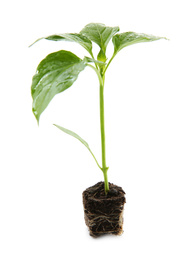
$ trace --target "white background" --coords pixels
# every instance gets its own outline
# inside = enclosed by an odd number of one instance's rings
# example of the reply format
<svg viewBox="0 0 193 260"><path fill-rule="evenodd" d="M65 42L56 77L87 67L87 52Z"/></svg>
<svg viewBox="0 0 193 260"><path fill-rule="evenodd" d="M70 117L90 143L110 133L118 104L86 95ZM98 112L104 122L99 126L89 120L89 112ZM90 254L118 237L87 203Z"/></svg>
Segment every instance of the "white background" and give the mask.
<svg viewBox="0 0 193 260"><path fill-rule="evenodd" d="M158 1L148 0L122 1L73 1L23 1L1 1L0 12L1 33L0 50L1 75L0 80L0 220L0 260L36 260L89 259L172 260L193 260L193 255L193 120L193 65L193 37L192 26L193 22L191 1L166 0ZM74 43L41 41L29 49L31 43L40 37L56 33L78 32L89 22L102 22L109 26L120 26L121 32L132 31L168 37L170 41L161 40L156 42L137 44L123 49L113 61L106 74L105 101L107 152L107 161L109 168L109 181L123 187L126 193L127 202L125 206L124 221L124 234L119 237L109 235L95 240L89 236L84 220L82 201L82 191L104 178L88 151L81 143L59 131L51 124L56 123L76 132L87 141L100 162L100 140L98 86L97 77L90 68L86 68L72 87L65 92L55 97L41 117L39 128L31 111L32 101L30 91L31 79L39 62L49 53L63 49L69 50L82 58L87 54L83 48ZM110 43L108 51L109 56L113 50Z"/></svg>

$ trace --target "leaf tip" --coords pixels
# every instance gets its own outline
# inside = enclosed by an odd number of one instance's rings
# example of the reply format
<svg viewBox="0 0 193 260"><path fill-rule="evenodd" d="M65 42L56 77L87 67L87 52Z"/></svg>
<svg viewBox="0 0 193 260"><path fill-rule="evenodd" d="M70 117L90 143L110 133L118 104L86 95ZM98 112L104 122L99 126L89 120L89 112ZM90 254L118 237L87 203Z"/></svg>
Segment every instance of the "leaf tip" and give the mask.
<svg viewBox="0 0 193 260"><path fill-rule="evenodd" d="M36 119L38 125L39 127L39 122L40 116L34 108L32 108L32 111Z"/></svg>
<svg viewBox="0 0 193 260"><path fill-rule="evenodd" d="M31 47L36 43L42 39L43 38L39 38L27 47L31 48L29 47Z"/></svg>
<svg viewBox="0 0 193 260"><path fill-rule="evenodd" d="M161 39L166 40L171 40L166 37L158 37L157 36L158 40L163 40Z"/></svg>
<svg viewBox="0 0 193 260"><path fill-rule="evenodd" d="M61 130L60 126L56 125L58 124L53 124L53 126L54 126Z"/></svg>
<svg viewBox="0 0 193 260"><path fill-rule="evenodd" d="M39 39L37 40L28 46L28 48L32 47Z"/></svg>
<svg viewBox="0 0 193 260"><path fill-rule="evenodd" d="M39 127L39 118L36 118L38 127Z"/></svg>

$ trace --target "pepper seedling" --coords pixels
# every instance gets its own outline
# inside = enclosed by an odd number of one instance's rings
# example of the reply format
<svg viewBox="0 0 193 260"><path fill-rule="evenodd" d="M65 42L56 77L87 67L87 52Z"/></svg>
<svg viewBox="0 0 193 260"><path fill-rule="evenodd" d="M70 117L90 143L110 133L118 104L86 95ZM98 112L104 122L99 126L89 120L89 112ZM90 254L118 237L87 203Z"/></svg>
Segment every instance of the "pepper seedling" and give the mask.
<svg viewBox="0 0 193 260"><path fill-rule="evenodd" d="M40 62L37 68L36 74L33 76L31 88L31 92L33 100L33 105L32 110L39 124L40 115L41 115L55 95L64 91L73 85L73 84L77 79L80 72L84 70L87 65L96 72L99 81L100 103L100 122L101 140L102 162L102 167L99 163L90 148L87 142L78 135L72 131L55 124L55 126L64 132L78 139L81 143L85 145L95 160L97 165L104 175L104 184L105 194L107 194L109 190L109 186L107 173L108 169L106 162L105 128L104 107L104 93L105 75L108 68L112 61L121 49L127 46L143 42L150 42L167 38L132 32L119 33L119 27L108 27L100 23L90 23L83 28L79 33L72 33L56 34L38 39L32 45L42 39L54 41L68 41L75 42L79 44L88 51L89 57L80 58L71 52L65 50L61 50L50 54ZM114 51L110 60L106 56L106 52L108 44L111 39L114 46ZM94 57L92 49L92 42L96 43L101 48L96 58Z"/></svg>

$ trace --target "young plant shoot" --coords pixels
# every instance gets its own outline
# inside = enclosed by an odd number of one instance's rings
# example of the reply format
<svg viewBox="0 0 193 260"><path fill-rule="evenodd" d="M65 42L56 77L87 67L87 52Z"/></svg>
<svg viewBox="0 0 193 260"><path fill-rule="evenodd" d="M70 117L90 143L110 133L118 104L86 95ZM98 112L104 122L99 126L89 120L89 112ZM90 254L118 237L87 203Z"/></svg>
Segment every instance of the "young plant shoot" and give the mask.
<svg viewBox="0 0 193 260"><path fill-rule="evenodd" d="M109 186L107 173L108 169L106 162L105 126L104 109L104 95L105 75L108 68L114 58L123 48L137 43L150 42L165 38L140 33L130 32L119 33L119 27L108 27L103 24L97 23L90 23L83 28L79 33L72 33L56 34L38 39L35 43L42 39L54 41L68 41L75 42L79 44L88 51L89 57L80 58L71 52L65 50L61 50L50 54L41 61L37 68L36 74L33 76L31 90L33 101L33 107L32 109L38 123L41 115L55 95L64 91L73 85L73 84L77 79L80 72L84 70L87 65L96 72L99 81L100 103L100 122L101 140L102 162L102 166L97 160L90 148L87 142L78 135L72 131L57 125L54 125L64 132L78 139L90 152L99 168L103 172L104 178L104 184L105 194L107 195L109 190ZM109 60L106 55L107 46L111 39L114 46L114 51ZM100 50L96 58L94 57L92 49L92 43L94 42L99 46Z"/></svg>

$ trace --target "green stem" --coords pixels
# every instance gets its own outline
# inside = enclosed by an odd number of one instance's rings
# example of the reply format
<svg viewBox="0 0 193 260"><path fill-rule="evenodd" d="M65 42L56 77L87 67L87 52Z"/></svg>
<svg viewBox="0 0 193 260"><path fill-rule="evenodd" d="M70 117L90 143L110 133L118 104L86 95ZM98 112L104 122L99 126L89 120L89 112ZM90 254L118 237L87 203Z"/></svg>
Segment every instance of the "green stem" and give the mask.
<svg viewBox="0 0 193 260"><path fill-rule="evenodd" d="M102 77L103 81L101 82L100 83L100 121L101 135L101 139L102 157L102 169L104 177L104 180L105 194L107 194L109 190L108 178L107 175L108 167L106 165L106 155L105 138L105 132L104 115L104 76Z"/></svg>
<svg viewBox="0 0 193 260"><path fill-rule="evenodd" d="M95 70L96 73L98 77L100 85L100 120L101 138L102 158L102 168L99 168L102 170L104 177L104 182L105 194L107 194L109 190L108 178L107 174L108 168L106 165L106 155L105 138L105 132L104 115L104 86L105 74L103 71L103 76L100 72L99 69L98 69L93 66L89 64L86 64L90 67ZM110 65L110 62L109 63Z"/></svg>
<svg viewBox="0 0 193 260"><path fill-rule="evenodd" d="M116 54L114 53L108 63L105 68L104 73L104 75L106 71L110 64L114 58Z"/></svg>

